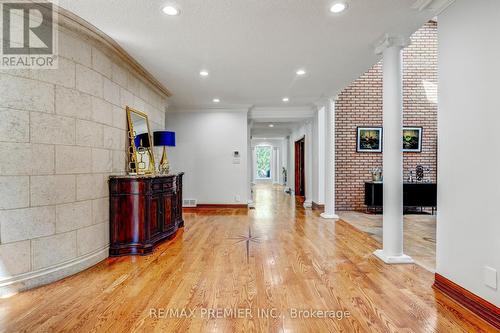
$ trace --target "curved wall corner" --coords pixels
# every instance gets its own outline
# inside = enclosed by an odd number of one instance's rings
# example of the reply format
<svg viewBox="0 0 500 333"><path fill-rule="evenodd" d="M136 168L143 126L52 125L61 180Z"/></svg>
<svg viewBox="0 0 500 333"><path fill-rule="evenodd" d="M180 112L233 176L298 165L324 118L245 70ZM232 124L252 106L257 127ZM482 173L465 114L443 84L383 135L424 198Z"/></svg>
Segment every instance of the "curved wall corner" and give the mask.
<svg viewBox="0 0 500 333"><path fill-rule="evenodd" d="M0 296L52 282L90 267L108 256L109 234L109 218L107 178L110 174L125 174L126 160L126 119L125 106L131 106L148 114L152 130L163 129L169 91L113 41L88 23L62 9L57 9L59 13L58 32L58 69L30 69L0 70Z"/></svg>

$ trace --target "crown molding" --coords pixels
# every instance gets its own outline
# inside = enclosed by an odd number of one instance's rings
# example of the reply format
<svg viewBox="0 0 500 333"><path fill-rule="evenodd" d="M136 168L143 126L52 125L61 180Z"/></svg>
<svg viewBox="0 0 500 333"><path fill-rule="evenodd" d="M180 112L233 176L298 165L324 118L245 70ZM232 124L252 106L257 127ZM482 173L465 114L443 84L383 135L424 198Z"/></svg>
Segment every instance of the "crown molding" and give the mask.
<svg viewBox="0 0 500 333"><path fill-rule="evenodd" d="M167 111L167 113L176 113L191 112L195 113L206 112L218 112L222 111L229 112L227 111L234 112L243 112L248 113L252 106L253 105L246 105L242 104L236 105L231 105L226 105L175 105L170 107Z"/></svg>
<svg viewBox="0 0 500 333"><path fill-rule="evenodd" d="M253 119L257 121L283 121L294 122L314 117L316 110L313 106L309 106L305 107L277 107L273 108L269 107L258 107L254 108L250 111L248 115L249 119Z"/></svg>
<svg viewBox="0 0 500 333"><path fill-rule="evenodd" d="M313 103L316 108L316 110L320 110L323 107L327 107L330 102L331 101L335 101L338 99L339 93L336 93L329 97L327 97L323 96L314 102Z"/></svg>
<svg viewBox="0 0 500 333"><path fill-rule="evenodd" d="M322 97L317 100L313 102L313 104L316 109L316 110L320 110L322 107L326 107L328 105L330 98L326 97Z"/></svg>
<svg viewBox="0 0 500 333"><path fill-rule="evenodd" d="M403 48L409 45L411 40L407 37L401 35L397 35L388 33L386 33L383 38L380 39L376 44L374 49L375 53L375 54L379 55L383 53L384 50L391 47L398 47Z"/></svg>
<svg viewBox="0 0 500 333"><path fill-rule="evenodd" d="M251 111L260 112L282 112L293 111L291 112L298 111L309 111L313 109L313 105L311 104L312 105L296 106L256 106L251 109Z"/></svg>
<svg viewBox="0 0 500 333"><path fill-rule="evenodd" d="M99 47L101 51L111 54L122 62L145 83L149 85L159 92L162 96L169 97L173 95L167 87L166 87L141 65L129 54L113 39L90 23L77 15L55 4L52 5L58 16L58 25L83 38L91 41Z"/></svg>

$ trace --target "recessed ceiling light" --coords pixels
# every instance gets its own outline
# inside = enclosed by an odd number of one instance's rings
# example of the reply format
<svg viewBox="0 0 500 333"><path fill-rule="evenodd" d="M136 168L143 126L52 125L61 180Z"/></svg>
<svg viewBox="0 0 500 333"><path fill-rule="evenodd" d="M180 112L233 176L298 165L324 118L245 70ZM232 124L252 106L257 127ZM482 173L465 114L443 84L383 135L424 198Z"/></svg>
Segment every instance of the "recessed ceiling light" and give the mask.
<svg viewBox="0 0 500 333"><path fill-rule="evenodd" d="M214 98L213 101L215 103L219 103L220 101L220 99L218 98Z"/></svg>
<svg viewBox="0 0 500 333"><path fill-rule="evenodd" d="M306 71L304 69L300 69L296 71L296 73L298 76L302 76L306 74Z"/></svg>
<svg viewBox="0 0 500 333"><path fill-rule="evenodd" d="M274 127L274 124L269 124L269 127L272 128Z"/></svg>
<svg viewBox="0 0 500 333"><path fill-rule="evenodd" d="M289 102L289 98L287 97L285 97L281 100L286 103L287 102Z"/></svg>
<svg viewBox="0 0 500 333"><path fill-rule="evenodd" d="M347 4L344 2L336 2L330 7L330 11L333 13L338 13L342 12L347 9Z"/></svg>
<svg viewBox="0 0 500 333"><path fill-rule="evenodd" d="M200 76L205 77L209 75L208 71L204 70L203 70L199 72Z"/></svg>
<svg viewBox="0 0 500 333"><path fill-rule="evenodd" d="M172 6L166 6L163 8L163 12L168 15L170 16L174 16L179 15L179 10L176 8Z"/></svg>

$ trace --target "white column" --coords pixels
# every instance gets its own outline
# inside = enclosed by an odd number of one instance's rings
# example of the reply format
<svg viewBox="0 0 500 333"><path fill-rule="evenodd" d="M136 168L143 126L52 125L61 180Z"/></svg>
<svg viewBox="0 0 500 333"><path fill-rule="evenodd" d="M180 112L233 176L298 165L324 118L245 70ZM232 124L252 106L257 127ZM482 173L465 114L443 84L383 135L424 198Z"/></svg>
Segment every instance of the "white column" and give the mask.
<svg viewBox="0 0 500 333"><path fill-rule="evenodd" d="M279 167L280 161L280 150L278 147L274 147L275 153L275 165L274 167L275 173L273 182L276 184L279 184L280 180L280 165Z"/></svg>
<svg viewBox="0 0 500 333"><path fill-rule="evenodd" d="M407 39L399 37L387 36L377 51L383 53L383 174L383 249L375 251L375 255L388 264L397 263L413 263L412 259L403 253L403 165L402 142L403 107L402 88L402 48L407 45Z"/></svg>
<svg viewBox="0 0 500 333"><path fill-rule="evenodd" d="M275 147L271 147L272 151L271 158L271 181L274 185L276 183L276 179L277 175L276 171L277 157L277 151Z"/></svg>
<svg viewBox="0 0 500 333"><path fill-rule="evenodd" d="M247 138L247 204L249 208L254 208L255 206L253 199L252 191L253 171L253 150L251 144L251 129L252 123L250 122L249 121L247 131L248 129Z"/></svg>
<svg viewBox="0 0 500 333"><path fill-rule="evenodd" d="M292 178L294 177L294 160L293 162L294 151L292 145L292 141L290 136L286 136L287 156L287 181L286 186L288 191L294 189Z"/></svg>
<svg viewBox="0 0 500 333"><path fill-rule="evenodd" d="M318 130L317 137L318 164L316 172L318 173L317 179L318 181L317 192L318 190L317 196L318 204L324 205L325 199L325 165L326 167L325 156L326 151L325 146L325 132L326 128L325 121L325 106L323 105L318 108L317 115Z"/></svg>
<svg viewBox="0 0 500 333"><path fill-rule="evenodd" d="M326 219L338 219L339 217L335 213L335 102L333 99L329 99L325 106L325 157L324 155L325 162L325 210L320 216Z"/></svg>

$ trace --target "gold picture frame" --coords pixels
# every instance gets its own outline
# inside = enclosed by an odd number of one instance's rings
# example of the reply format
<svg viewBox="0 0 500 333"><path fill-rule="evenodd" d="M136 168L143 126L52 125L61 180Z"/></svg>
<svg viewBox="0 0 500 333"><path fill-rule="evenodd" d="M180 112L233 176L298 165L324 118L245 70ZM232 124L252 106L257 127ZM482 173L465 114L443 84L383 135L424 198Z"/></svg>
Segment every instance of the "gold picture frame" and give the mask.
<svg viewBox="0 0 500 333"><path fill-rule="evenodd" d="M153 150L153 137L151 134L148 117L145 113L142 112L127 106L126 109L128 128L128 143L129 141L128 154L129 158L128 169L129 174L134 175L151 175L155 174L155 162ZM146 137L140 139L139 148L136 143L136 139L138 135ZM140 130L140 134L136 132Z"/></svg>

